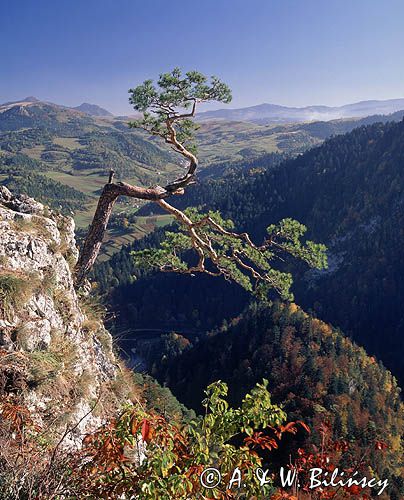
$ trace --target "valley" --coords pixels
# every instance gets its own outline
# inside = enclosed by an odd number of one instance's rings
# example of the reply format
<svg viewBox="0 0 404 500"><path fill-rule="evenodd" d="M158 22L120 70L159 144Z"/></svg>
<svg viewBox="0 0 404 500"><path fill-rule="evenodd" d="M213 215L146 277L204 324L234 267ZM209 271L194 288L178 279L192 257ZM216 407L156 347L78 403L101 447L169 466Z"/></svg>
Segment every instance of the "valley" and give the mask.
<svg viewBox="0 0 404 500"><path fill-rule="evenodd" d="M189 189L185 196L174 200L176 207L196 206L220 210L225 217L232 218L239 230L247 230L254 238L261 238L269 222L276 222L286 216L296 217L310 228L309 236L325 243L329 250L329 270L321 272L298 268L294 288L296 301L320 317L340 327L372 354L376 355L403 381L402 361L403 342L401 305L404 291L400 277L403 273L402 248L403 181L402 156L404 125L402 121L398 123L378 124L358 128L346 135L338 136L294 159L288 160L273 168L266 169L264 161L260 172L251 176L237 172L220 180L205 179ZM157 275L143 276L133 284L127 277L137 273L129 252L140 247L135 243L98 268L95 273L103 291L108 291L114 306L120 311L123 325L131 324L134 328L149 324L155 327L168 326L167 318L173 330L179 332L200 323L208 331L219 327L224 317L227 321L239 314L249 299L236 285L226 284L212 278ZM155 304L160 285L175 292L178 302L173 302L170 294L164 303L159 301L160 314L148 314L148 304ZM157 246L162 236L161 229L148 237L141 245ZM211 291L208 298L197 300L198 308L194 308L192 297L197 297L206 287ZM111 275L120 283L110 291L109 286ZM143 298L147 289L147 304Z"/></svg>

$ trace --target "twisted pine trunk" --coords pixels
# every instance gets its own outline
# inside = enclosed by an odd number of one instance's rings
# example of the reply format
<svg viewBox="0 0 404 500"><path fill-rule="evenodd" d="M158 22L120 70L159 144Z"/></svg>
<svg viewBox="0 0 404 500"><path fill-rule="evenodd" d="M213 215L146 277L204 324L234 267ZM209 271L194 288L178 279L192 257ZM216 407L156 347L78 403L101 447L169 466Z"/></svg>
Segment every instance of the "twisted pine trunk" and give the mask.
<svg viewBox="0 0 404 500"><path fill-rule="evenodd" d="M111 172L108 184L105 185L99 199L94 217L89 229L83 245L80 251L79 257L75 269L75 283L78 288L81 285L92 267L99 253L108 224L115 202L119 196L125 196L152 201L158 201L171 195L183 193L182 185L189 183L191 179L187 177L184 183L185 177L176 182L164 188L159 186L152 188L144 188L131 185L123 182L113 183L113 172Z"/></svg>

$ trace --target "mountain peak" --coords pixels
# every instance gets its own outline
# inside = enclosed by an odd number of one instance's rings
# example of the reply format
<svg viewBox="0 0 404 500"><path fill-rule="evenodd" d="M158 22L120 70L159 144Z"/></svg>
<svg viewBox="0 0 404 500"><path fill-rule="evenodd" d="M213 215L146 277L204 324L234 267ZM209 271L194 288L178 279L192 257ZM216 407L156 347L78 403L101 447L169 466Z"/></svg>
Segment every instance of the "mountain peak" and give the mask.
<svg viewBox="0 0 404 500"><path fill-rule="evenodd" d="M114 115L107 110L97 105L89 103L84 102L78 106L71 108L77 110L92 116L96 116L103 117L108 116L112 116Z"/></svg>
<svg viewBox="0 0 404 500"><path fill-rule="evenodd" d="M41 101L34 96L27 96L29 97L25 97L22 101L27 102L37 102Z"/></svg>

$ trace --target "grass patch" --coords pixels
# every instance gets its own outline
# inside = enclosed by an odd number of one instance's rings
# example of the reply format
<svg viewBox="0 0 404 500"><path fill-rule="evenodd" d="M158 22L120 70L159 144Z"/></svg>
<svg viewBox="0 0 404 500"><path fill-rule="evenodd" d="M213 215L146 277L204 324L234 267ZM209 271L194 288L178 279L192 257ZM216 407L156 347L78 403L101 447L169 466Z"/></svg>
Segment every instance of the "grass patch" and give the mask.
<svg viewBox="0 0 404 500"><path fill-rule="evenodd" d="M44 218L40 216L32 215L28 217L23 217L21 216L15 217L12 224L12 228L17 231L21 231L29 233L33 233L44 238L51 238L51 235L44 222Z"/></svg>
<svg viewBox="0 0 404 500"><path fill-rule="evenodd" d="M65 289L55 288L53 291L53 298L56 309L60 315L64 322L68 322L72 320L73 314L73 304Z"/></svg>
<svg viewBox="0 0 404 500"><path fill-rule="evenodd" d="M30 374L33 381L36 385L55 378L62 369L63 367L63 360L60 355L49 350L45 350L43 351L35 351L29 354L30 362Z"/></svg>
<svg viewBox="0 0 404 500"><path fill-rule="evenodd" d="M33 275L28 276L22 273L14 272L0 272L0 312L4 318L10 320L14 312L18 311L28 300L32 295L35 289L39 286L40 282L37 276Z"/></svg>
<svg viewBox="0 0 404 500"><path fill-rule="evenodd" d="M94 375L88 370L84 370L81 375L74 388L75 397L79 399L87 399L89 396L91 391L90 390L95 381Z"/></svg>
<svg viewBox="0 0 404 500"><path fill-rule="evenodd" d="M80 307L82 311L86 316L86 320L83 326L89 330L94 332L99 329L99 325L103 322L106 312L105 308L96 298L92 296L82 298L80 302Z"/></svg>
<svg viewBox="0 0 404 500"><path fill-rule="evenodd" d="M115 379L111 382L110 387L112 392L118 401L122 401L129 400L139 403L142 399L142 390L141 386L136 384L134 378L133 372L126 367L123 362L118 362L118 370Z"/></svg>
<svg viewBox="0 0 404 500"><path fill-rule="evenodd" d="M73 150L80 149L83 147L80 143L78 138L70 137L55 137L54 136L53 141L56 145L60 146L69 150Z"/></svg>
<svg viewBox="0 0 404 500"><path fill-rule="evenodd" d="M6 267L8 263L9 260L7 256L5 255L0 255L0 267Z"/></svg>
<svg viewBox="0 0 404 500"><path fill-rule="evenodd" d="M51 342L48 349L34 351L28 355L30 360L29 367L31 381L36 385L42 385L41 391L46 395L56 399L62 393L66 393L70 390L74 390L75 382L74 383L73 369L77 359L77 348L70 339L58 332L53 331L51 334Z"/></svg>
<svg viewBox="0 0 404 500"><path fill-rule="evenodd" d="M94 333L95 336L101 345L103 349L106 354L111 353L112 353L113 347L113 342L111 336L103 327L97 329Z"/></svg>

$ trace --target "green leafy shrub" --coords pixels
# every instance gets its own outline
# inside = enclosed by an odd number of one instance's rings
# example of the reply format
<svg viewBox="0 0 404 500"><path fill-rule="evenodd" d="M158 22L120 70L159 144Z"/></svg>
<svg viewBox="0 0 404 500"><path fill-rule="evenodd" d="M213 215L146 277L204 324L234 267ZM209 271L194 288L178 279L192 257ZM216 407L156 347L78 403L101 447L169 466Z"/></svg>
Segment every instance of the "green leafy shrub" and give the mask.
<svg viewBox="0 0 404 500"><path fill-rule="evenodd" d="M192 420L184 425L167 420L159 415L147 413L131 405L127 406L117 420L84 440L85 447L78 457L70 479L74 491L85 492L84 498L117 498L123 494L129 498L155 499L218 498L236 498L226 495L227 486L234 470L238 467L242 471L244 483L236 494L250 498L254 495L269 495L274 489L270 481L265 485L261 485L255 475L255 468L262 466L262 458L247 444L261 442L254 430L261 429L281 428L286 419L286 414L281 408L273 404L267 389L268 382L264 380L262 384L257 384L250 393L246 395L239 408L231 408L227 401L227 385L219 380L206 389L206 398L203 402L205 415ZM201 485L200 474L208 467L219 469L223 479L215 488L209 489ZM139 456L138 449L140 434L147 445L144 460ZM278 446L275 439L263 439L268 450ZM297 431L293 423L290 427Z"/></svg>

